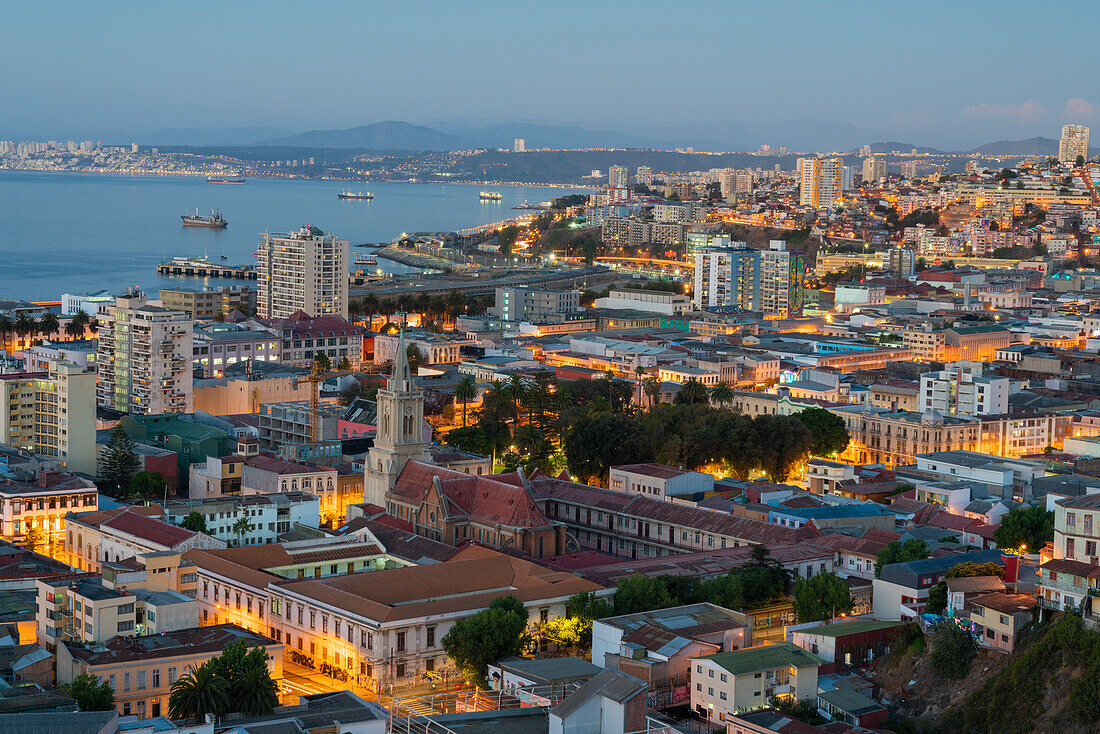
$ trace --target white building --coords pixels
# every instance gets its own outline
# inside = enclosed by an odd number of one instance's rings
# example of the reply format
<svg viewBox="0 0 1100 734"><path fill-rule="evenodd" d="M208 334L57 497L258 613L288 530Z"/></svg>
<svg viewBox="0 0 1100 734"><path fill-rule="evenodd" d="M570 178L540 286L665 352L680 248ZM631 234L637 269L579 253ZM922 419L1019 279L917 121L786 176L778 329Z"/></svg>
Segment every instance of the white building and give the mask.
<svg viewBox="0 0 1100 734"><path fill-rule="evenodd" d="M280 234L262 234L257 251L258 291L257 310L260 318L287 318L297 311L302 311L311 316L336 315L344 318L348 317L349 257L349 243L308 224L295 232Z"/></svg>
<svg viewBox="0 0 1100 734"><path fill-rule="evenodd" d="M94 317L101 305L107 305L113 303L116 297L105 289L91 293L82 293L76 294L66 293L62 295L61 315L66 316L71 316L82 310L90 316Z"/></svg>
<svg viewBox="0 0 1100 734"><path fill-rule="evenodd" d="M628 170L625 166L615 165L609 166L609 187L613 189L626 189L629 185L629 174Z"/></svg>
<svg viewBox="0 0 1100 734"><path fill-rule="evenodd" d="M925 373L921 375L920 410L935 410L945 415L996 415L1008 412L1010 385L1010 379L1006 377L983 376L981 362L960 361L947 364L944 371Z"/></svg>
<svg viewBox="0 0 1100 734"><path fill-rule="evenodd" d="M760 291L760 273L761 251L743 248L705 248L694 252L695 264L693 300L696 308L702 310L716 306L736 306L750 310L754 310L759 307Z"/></svg>
<svg viewBox="0 0 1100 734"><path fill-rule="evenodd" d="M538 289L525 286L496 288L494 305L489 312L504 321L536 321L546 316L579 311L579 290Z"/></svg>
<svg viewBox="0 0 1100 734"><path fill-rule="evenodd" d="M636 183L647 186L651 185L653 179L651 166L638 166L635 177Z"/></svg>
<svg viewBox="0 0 1100 734"><path fill-rule="evenodd" d="M172 500L165 505L167 522L179 525L191 512L198 512L206 521L206 533L212 537L225 542L228 546L269 544L277 542L279 535L298 525L316 528L319 524L319 501L316 495L303 492L287 492L232 497L227 496L193 500ZM237 532L237 522L246 519L252 529L242 535Z"/></svg>
<svg viewBox="0 0 1100 734"><path fill-rule="evenodd" d="M654 464L633 464L611 467L608 486L611 490L632 494L645 494L663 499L667 497L700 495L714 490L714 476L696 471L690 471Z"/></svg>
<svg viewBox="0 0 1100 734"><path fill-rule="evenodd" d="M862 175L864 182L876 183L887 178L887 163L885 159L872 156L863 160Z"/></svg>
<svg viewBox="0 0 1100 734"><path fill-rule="evenodd" d="M828 159L810 159L802 161L800 200L801 205L816 208L827 208L835 205L842 200L844 168L842 159L838 158Z"/></svg>
<svg viewBox="0 0 1100 734"><path fill-rule="evenodd" d="M638 290L610 290L608 296L594 300L595 308L618 309L629 309L659 313L671 316L686 312L691 309L691 301L686 295L662 291Z"/></svg>
<svg viewBox="0 0 1100 734"><path fill-rule="evenodd" d="M96 391L98 405L126 413L136 414L193 413L192 354L193 322L186 313L148 304L141 292L131 291L103 308L100 314L96 363L98 379Z"/></svg>
<svg viewBox="0 0 1100 734"><path fill-rule="evenodd" d="M1058 159L1063 163L1073 164L1079 155L1088 161L1089 155L1089 149L1090 127L1082 125L1068 124L1063 126L1059 146Z"/></svg>
<svg viewBox="0 0 1100 734"><path fill-rule="evenodd" d="M521 153L526 151L525 142L525 138L515 138L513 142L513 152Z"/></svg>

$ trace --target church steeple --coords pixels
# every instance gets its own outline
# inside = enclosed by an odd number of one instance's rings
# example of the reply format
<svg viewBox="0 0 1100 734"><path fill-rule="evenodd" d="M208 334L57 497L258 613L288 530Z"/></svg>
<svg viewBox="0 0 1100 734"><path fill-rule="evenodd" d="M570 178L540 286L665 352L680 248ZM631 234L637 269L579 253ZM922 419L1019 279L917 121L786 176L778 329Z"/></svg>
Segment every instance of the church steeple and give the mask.
<svg viewBox="0 0 1100 734"><path fill-rule="evenodd" d="M406 346L402 329L399 335L399 339L397 347L397 353L393 361L393 366L388 389L395 392L403 392L413 389L411 370L408 361L407 347Z"/></svg>

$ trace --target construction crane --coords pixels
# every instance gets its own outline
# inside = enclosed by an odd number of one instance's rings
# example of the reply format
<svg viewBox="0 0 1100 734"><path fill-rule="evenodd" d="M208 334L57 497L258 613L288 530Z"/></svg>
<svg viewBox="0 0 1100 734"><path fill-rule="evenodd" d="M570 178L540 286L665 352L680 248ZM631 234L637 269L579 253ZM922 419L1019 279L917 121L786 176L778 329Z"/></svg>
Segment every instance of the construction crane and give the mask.
<svg viewBox="0 0 1100 734"><path fill-rule="evenodd" d="M322 371L320 360L314 359L309 374L295 379L292 384L296 387L301 384L310 383L310 442L316 443L320 441L319 390L319 384L330 378L351 374L351 370L334 370Z"/></svg>

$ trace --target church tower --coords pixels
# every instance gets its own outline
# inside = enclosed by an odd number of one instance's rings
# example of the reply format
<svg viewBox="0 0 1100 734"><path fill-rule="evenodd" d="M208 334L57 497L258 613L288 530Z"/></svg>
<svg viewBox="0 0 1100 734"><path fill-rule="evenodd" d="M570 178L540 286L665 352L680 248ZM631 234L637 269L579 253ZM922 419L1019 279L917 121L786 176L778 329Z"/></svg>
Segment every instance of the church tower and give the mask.
<svg viewBox="0 0 1100 734"><path fill-rule="evenodd" d="M364 481L364 502L386 507L385 496L395 485L398 476L408 460L430 461L427 445L423 438L424 394L413 381L408 361L403 332L400 336L390 378L385 389L379 389L377 395L376 437L367 459Z"/></svg>

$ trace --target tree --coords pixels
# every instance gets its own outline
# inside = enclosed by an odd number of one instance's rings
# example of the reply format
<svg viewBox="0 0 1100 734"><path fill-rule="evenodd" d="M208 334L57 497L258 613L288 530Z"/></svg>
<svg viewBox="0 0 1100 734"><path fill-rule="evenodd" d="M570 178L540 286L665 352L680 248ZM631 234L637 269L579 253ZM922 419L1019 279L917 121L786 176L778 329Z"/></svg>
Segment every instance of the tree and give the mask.
<svg viewBox="0 0 1100 734"><path fill-rule="evenodd" d="M977 652L975 642L969 632L952 623L947 622L939 624L932 636L932 644L931 661L934 672L944 678L956 680L966 677Z"/></svg>
<svg viewBox="0 0 1100 734"><path fill-rule="evenodd" d="M771 557L768 548L761 544L753 544L751 552L751 561L739 569L739 575L745 591L745 603L750 606L768 602L786 595L789 587L790 573L778 561Z"/></svg>
<svg viewBox="0 0 1100 734"><path fill-rule="evenodd" d="M27 338L34 334L37 328L37 323L35 319L24 312L20 312L13 321L13 330L15 334L23 338Z"/></svg>
<svg viewBox="0 0 1100 734"><path fill-rule="evenodd" d="M243 545L244 536L251 532L253 530L253 526L249 521L248 517L242 516L235 521L231 528L232 532L238 537L238 546Z"/></svg>
<svg viewBox="0 0 1100 734"><path fill-rule="evenodd" d="M567 601L566 612L568 616L595 620L611 616L614 612L612 605L605 599L597 597L594 592L581 592L570 597Z"/></svg>
<svg viewBox="0 0 1100 734"><path fill-rule="evenodd" d="M37 328L40 334L47 336L60 332L60 325L58 316L51 311L48 311L38 318Z"/></svg>
<svg viewBox="0 0 1100 734"><path fill-rule="evenodd" d="M347 356L343 356L337 366L337 369L344 371L349 371L353 368Z"/></svg>
<svg viewBox="0 0 1100 734"><path fill-rule="evenodd" d="M875 576L879 578L883 566L895 563L907 562L927 558L929 554L925 541L918 539L908 539L904 544L896 540L891 542L876 555Z"/></svg>
<svg viewBox="0 0 1100 734"><path fill-rule="evenodd" d="M313 362L314 369L320 373L331 371L332 367L330 358L326 354L319 352L314 355Z"/></svg>
<svg viewBox="0 0 1100 734"><path fill-rule="evenodd" d="M809 622L825 620L850 611L853 605L848 585L834 573L821 573L814 576L796 581L793 590L793 606L800 622Z"/></svg>
<svg viewBox="0 0 1100 734"><path fill-rule="evenodd" d="M73 315L65 327L65 333L72 339L77 339L83 337L90 320L90 318L86 312L80 309Z"/></svg>
<svg viewBox="0 0 1100 734"><path fill-rule="evenodd" d="M28 529L24 537L23 546L32 551L37 551L46 545L48 541L48 537L46 532L41 526L35 526Z"/></svg>
<svg viewBox="0 0 1100 734"><path fill-rule="evenodd" d="M842 452L847 448L850 438L843 419L826 409L813 407L802 410L794 416L803 423L810 432L812 439L812 451L815 456L833 456Z"/></svg>
<svg viewBox="0 0 1100 734"><path fill-rule="evenodd" d="M1020 552L1038 553L1054 538L1054 512L1045 510L1041 505L1015 508L1002 517L1000 524L994 532L994 539L999 549Z"/></svg>
<svg viewBox="0 0 1100 734"><path fill-rule="evenodd" d="M931 614L943 614L947 608L948 602L946 581L942 579L929 588L924 612Z"/></svg>
<svg viewBox="0 0 1100 734"><path fill-rule="evenodd" d="M720 381L710 390L710 399L716 406L726 407L733 402L735 395L734 391L726 381Z"/></svg>
<svg viewBox="0 0 1100 734"><path fill-rule="evenodd" d="M100 681L93 674L85 673L75 677L70 683L59 686L72 696L81 711L110 711L115 709L113 690L106 680Z"/></svg>
<svg viewBox="0 0 1100 734"><path fill-rule="evenodd" d="M762 415L753 419L753 426L761 455L760 465L765 474L774 482L780 483L785 482L793 468L808 457L813 441L811 434L801 420L794 416Z"/></svg>
<svg viewBox="0 0 1100 734"><path fill-rule="evenodd" d="M186 516L180 524L181 527L196 532L208 533L204 515L196 511L192 511Z"/></svg>
<svg viewBox="0 0 1100 734"><path fill-rule="evenodd" d="M614 598L615 615L621 615L672 607L679 605L679 600L670 593L667 582L667 577L661 576L645 576L639 574L619 580Z"/></svg>
<svg viewBox="0 0 1100 734"><path fill-rule="evenodd" d="M463 407L462 416L462 426L466 428L467 422L467 403L477 397L477 389L475 380L472 375L463 375L459 380L455 387L454 396L455 400L460 401Z"/></svg>
<svg viewBox="0 0 1100 734"><path fill-rule="evenodd" d="M208 713L219 717L230 710L228 682L214 671L213 658L180 677L171 685L168 709L169 717L173 719L201 722Z"/></svg>
<svg viewBox="0 0 1100 734"><path fill-rule="evenodd" d="M99 465L99 473L104 480L115 488L116 493L121 493L123 488L129 486L130 479L140 469L140 461L136 453L134 443L123 428L119 426L114 429L107 445L100 454Z"/></svg>
<svg viewBox="0 0 1100 734"><path fill-rule="evenodd" d="M513 595L494 599L488 608L455 623L441 641L443 649L471 681L483 688L487 687L487 665L502 657L519 654L528 642L527 628L528 618L526 609Z"/></svg>
<svg viewBox="0 0 1100 734"><path fill-rule="evenodd" d="M1079 154L1075 160L1075 167L1083 167L1085 164L1085 157Z"/></svg>
<svg viewBox="0 0 1100 734"><path fill-rule="evenodd" d="M413 376L417 376L420 366L424 363L423 356L418 347L414 344L409 344L406 348L406 354L410 372Z"/></svg>
<svg viewBox="0 0 1100 734"><path fill-rule="evenodd" d="M499 230L497 238L500 252L505 255L510 255L517 238L520 229L514 225L509 225Z"/></svg>
<svg viewBox="0 0 1100 734"><path fill-rule="evenodd" d="M148 471L141 471L133 475L129 482L129 496L135 500L146 501L159 498L165 495L168 485L166 478L159 473Z"/></svg>
<svg viewBox="0 0 1100 734"><path fill-rule="evenodd" d="M675 401L678 404L695 404L708 403L710 398L706 387L696 378L693 377L684 382L676 396Z"/></svg>
<svg viewBox="0 0 1100 734"><path fill-rule="evenodd" d="M277 689L268 670L266 648L259 646L249 648L244 640L238 640L231 644L218 656L209 661L215 677L225 681L231 706L230 711L237 711L247 716L267 715L278 703Z"/></svg>
<svg viewBox="0 0 1100 734"><path fill-rule="evenodd" d="M643 389L649 401L648 407L651 409L657 404L660 394L662 381L656 376L646 377L643 383Z"/></svg>

